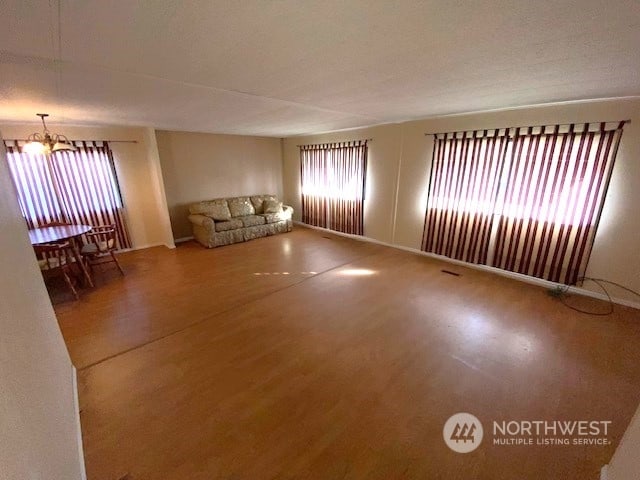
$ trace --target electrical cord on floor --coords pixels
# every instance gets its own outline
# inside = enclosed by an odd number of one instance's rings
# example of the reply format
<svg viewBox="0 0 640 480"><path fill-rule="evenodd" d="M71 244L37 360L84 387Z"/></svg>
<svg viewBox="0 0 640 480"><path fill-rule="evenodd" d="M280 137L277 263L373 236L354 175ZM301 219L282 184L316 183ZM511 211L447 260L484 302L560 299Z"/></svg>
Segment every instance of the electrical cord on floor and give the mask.
<svg viewBox="0 0 640 480"><path fill-rule="evenodd" d="M588 277L581 277L577 280L582 282L589 281L596 283L605 294L607 296L609 307L607 312L595 312L581 309L572 305L568 304L565 300L566 295L570 288L570 286L558 287L550 292L551 294L559 299L563 305L575 311L586 314L597 316L603 316L610 315L614 310L614 304L608 291L602 283L613 285L637 296L640 297L640 293L625 286L615 282L603 279Z"/></svg>

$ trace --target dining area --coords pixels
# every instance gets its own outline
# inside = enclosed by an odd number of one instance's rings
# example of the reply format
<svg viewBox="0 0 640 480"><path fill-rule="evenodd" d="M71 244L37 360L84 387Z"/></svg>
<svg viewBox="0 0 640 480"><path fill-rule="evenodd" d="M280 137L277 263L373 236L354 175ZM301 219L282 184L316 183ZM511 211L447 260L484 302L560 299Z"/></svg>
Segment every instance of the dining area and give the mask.
<svg viewBox="0 0 640 480"><path fill-rule="evenodd" d="M125 211L112 152L107 141L78 140L52 145L29 139L4 140L8 167L22 215L27 226L30 241L41 273L53 302L52 292L64 292L66 300L70 299L79 300L84 291L95 288L97 278L111 265L116 273L125 275L115 253L132 247L128 231ZM41 147L35 151L34 145Z"/></svg>
<svg viewBox="0 0 640 480"><path fill-rule="evenodd" d="M54 288L59 285L63 284L67 291L75 300L79 300L82 289L95 288L96 284L95 277L99 271L104 269L103 265L110 264L123 276L124 272L118 260L116 254L117 247L116 224L97 226L59 222L50 222L38 227L29 229L28 234L44 280L48 288Z"/></svg>

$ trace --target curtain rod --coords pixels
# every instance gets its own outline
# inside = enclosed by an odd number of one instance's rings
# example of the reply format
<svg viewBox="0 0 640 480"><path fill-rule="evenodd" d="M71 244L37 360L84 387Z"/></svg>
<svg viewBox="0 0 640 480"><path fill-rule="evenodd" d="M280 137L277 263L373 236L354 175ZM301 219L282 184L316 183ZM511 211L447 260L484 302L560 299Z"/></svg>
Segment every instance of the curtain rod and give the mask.
<svg viewBox="0 0 640 480"><path fill-rule="evenodd" d="M77 140L69 140L72 142L99 142L120 143L132 143L136 144L139 142L136 140L116 140L102 139L94 140L81 139Z"/></svg>
<svg viewBox="0 0 640 480"><path fill-rule="evenodd" d="M483 128L467 130L452 131L446 132L428 132L424 134L425 136L434 135L440 135L448 133L457 133L479 131L488 130L486 131L495 130L505 130L517 128L539 128L551 126L565 126L586 124L613 123L622 123L627 124L631 123L631 119L627 119L625 120L619 120L591 122L580 122L568 123L556 124L534 125L525 125L506 127Z"/></svg>
<svg viewBox="0 0 640 480"><path fill-rule="evenodd" d="M373 138L370 138L366 139L360 139L344 141L339 141L327 142L312 144L297 144L296 147L307 146L321 145L325 145L339 143L347 143L351 142L364 141L369 142L373 141Z"/></svg>
<svg viewBox="0 0 640 480"><path fill-rule="evenodd" d="M132 143L136 144L139 142L136 140L119 140L99 139L94 139L90 140L86 139L80 139L76 140L71 138L70 142L98 142L121 143ZM15 142L13 143L21 142L25 142L28 140L20 139L3 139L4 142Z"/></svg>

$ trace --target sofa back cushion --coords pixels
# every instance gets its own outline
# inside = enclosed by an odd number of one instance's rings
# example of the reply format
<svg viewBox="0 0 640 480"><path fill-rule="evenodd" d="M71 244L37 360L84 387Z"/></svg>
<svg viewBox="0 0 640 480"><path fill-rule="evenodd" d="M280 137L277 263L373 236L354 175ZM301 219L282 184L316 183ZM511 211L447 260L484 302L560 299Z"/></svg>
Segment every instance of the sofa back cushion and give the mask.
<svg viewBox="0 0 640 480"><path fill-rule="evenodd" d="M232 217L238 217L250 215L255 215L255 209L252 203L248 197L235 197L233 198L229 198L228 201L229 208Z"/></svg>
<svg viewBox="0 0 640 480"><path fill-rule="evenodd" d="M272 214L279 213L282 211L283 203L276 200L265 200L263 203L263 209L265 214Z"/></svg>
<svg viewBox="0 0 640 480"><path fill-rule="evenodd" d="M277 196L270 194L265 194L261 195L251 196L251 201L254 207L256 214L263 214L264 212L263 202L267 200L273 200L277 201Z"/></svg>
<svg viewBox="0 0 640 480"><path fill-rule="evenodd" d="M215 199L217 200L205 201L193 204L189 207L190 213L195 215L196 214L204 215L212 218L216 221L227 221L231 219L232 215L227 202L225 199Z"/></svg>

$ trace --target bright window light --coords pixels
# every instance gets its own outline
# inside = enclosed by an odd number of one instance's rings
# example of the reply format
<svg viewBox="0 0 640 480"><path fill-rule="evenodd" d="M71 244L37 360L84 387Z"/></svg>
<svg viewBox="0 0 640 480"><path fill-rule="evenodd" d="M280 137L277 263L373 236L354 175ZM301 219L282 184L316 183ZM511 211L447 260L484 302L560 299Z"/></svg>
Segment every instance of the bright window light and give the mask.
<svg viewBox="0 0 640 480"><path fill-rule="evenodd" d="M303 171L302 186L302 194L311 197L327 198L354 201L358 200L362 195L362 179L359 171L347 172L342 171L332 163L332 158L333 152L327 151L326 172L311 169Z"/></svg>
<svg viewBox="0 0 640 480"><path fill-rule="evenodd" d="M377 271L368 269L358 268L354 268L356 269L344 269L337 272L341 275L348 276L368 276L373 275L377 273Z"/></svg>
<svg viewBox="0 0 640 480"><path fill-rule="evenodd" d="M568 225L580 225L582 221L582 210L590 208L597 200L592 187L592 176L596 174L597 152L593 149L588 155L580 156L580 150L576 148L567 156L554 155L548 168L552 171L566 169L573 171L575 166L581 166L582 174L562 184L554 184L539 189L529 179L541 177L541 170L549 163L547 152L541 148L530 159L531 171L527 168L504 168L500 175L482 175L486 169L496 168L494 164L484 162L486 146L482 145L479 155L479 164L488 164L476 170L476 177L460 177L461 162L452 162L442 175L454 179L463 178L449 189L434 197L431 203L435 209L444 211L449 210L454 206L454 211L472 214L500 215L513 219L533 220ZM488 195L497 185L501 195L495 200ZM508 143L506 158L512 157L513 142ZM507 192L512 200L508 202L505 198L508 184L516 190ZM522 149L526 151L532 139L524 139Z"/></svg>

